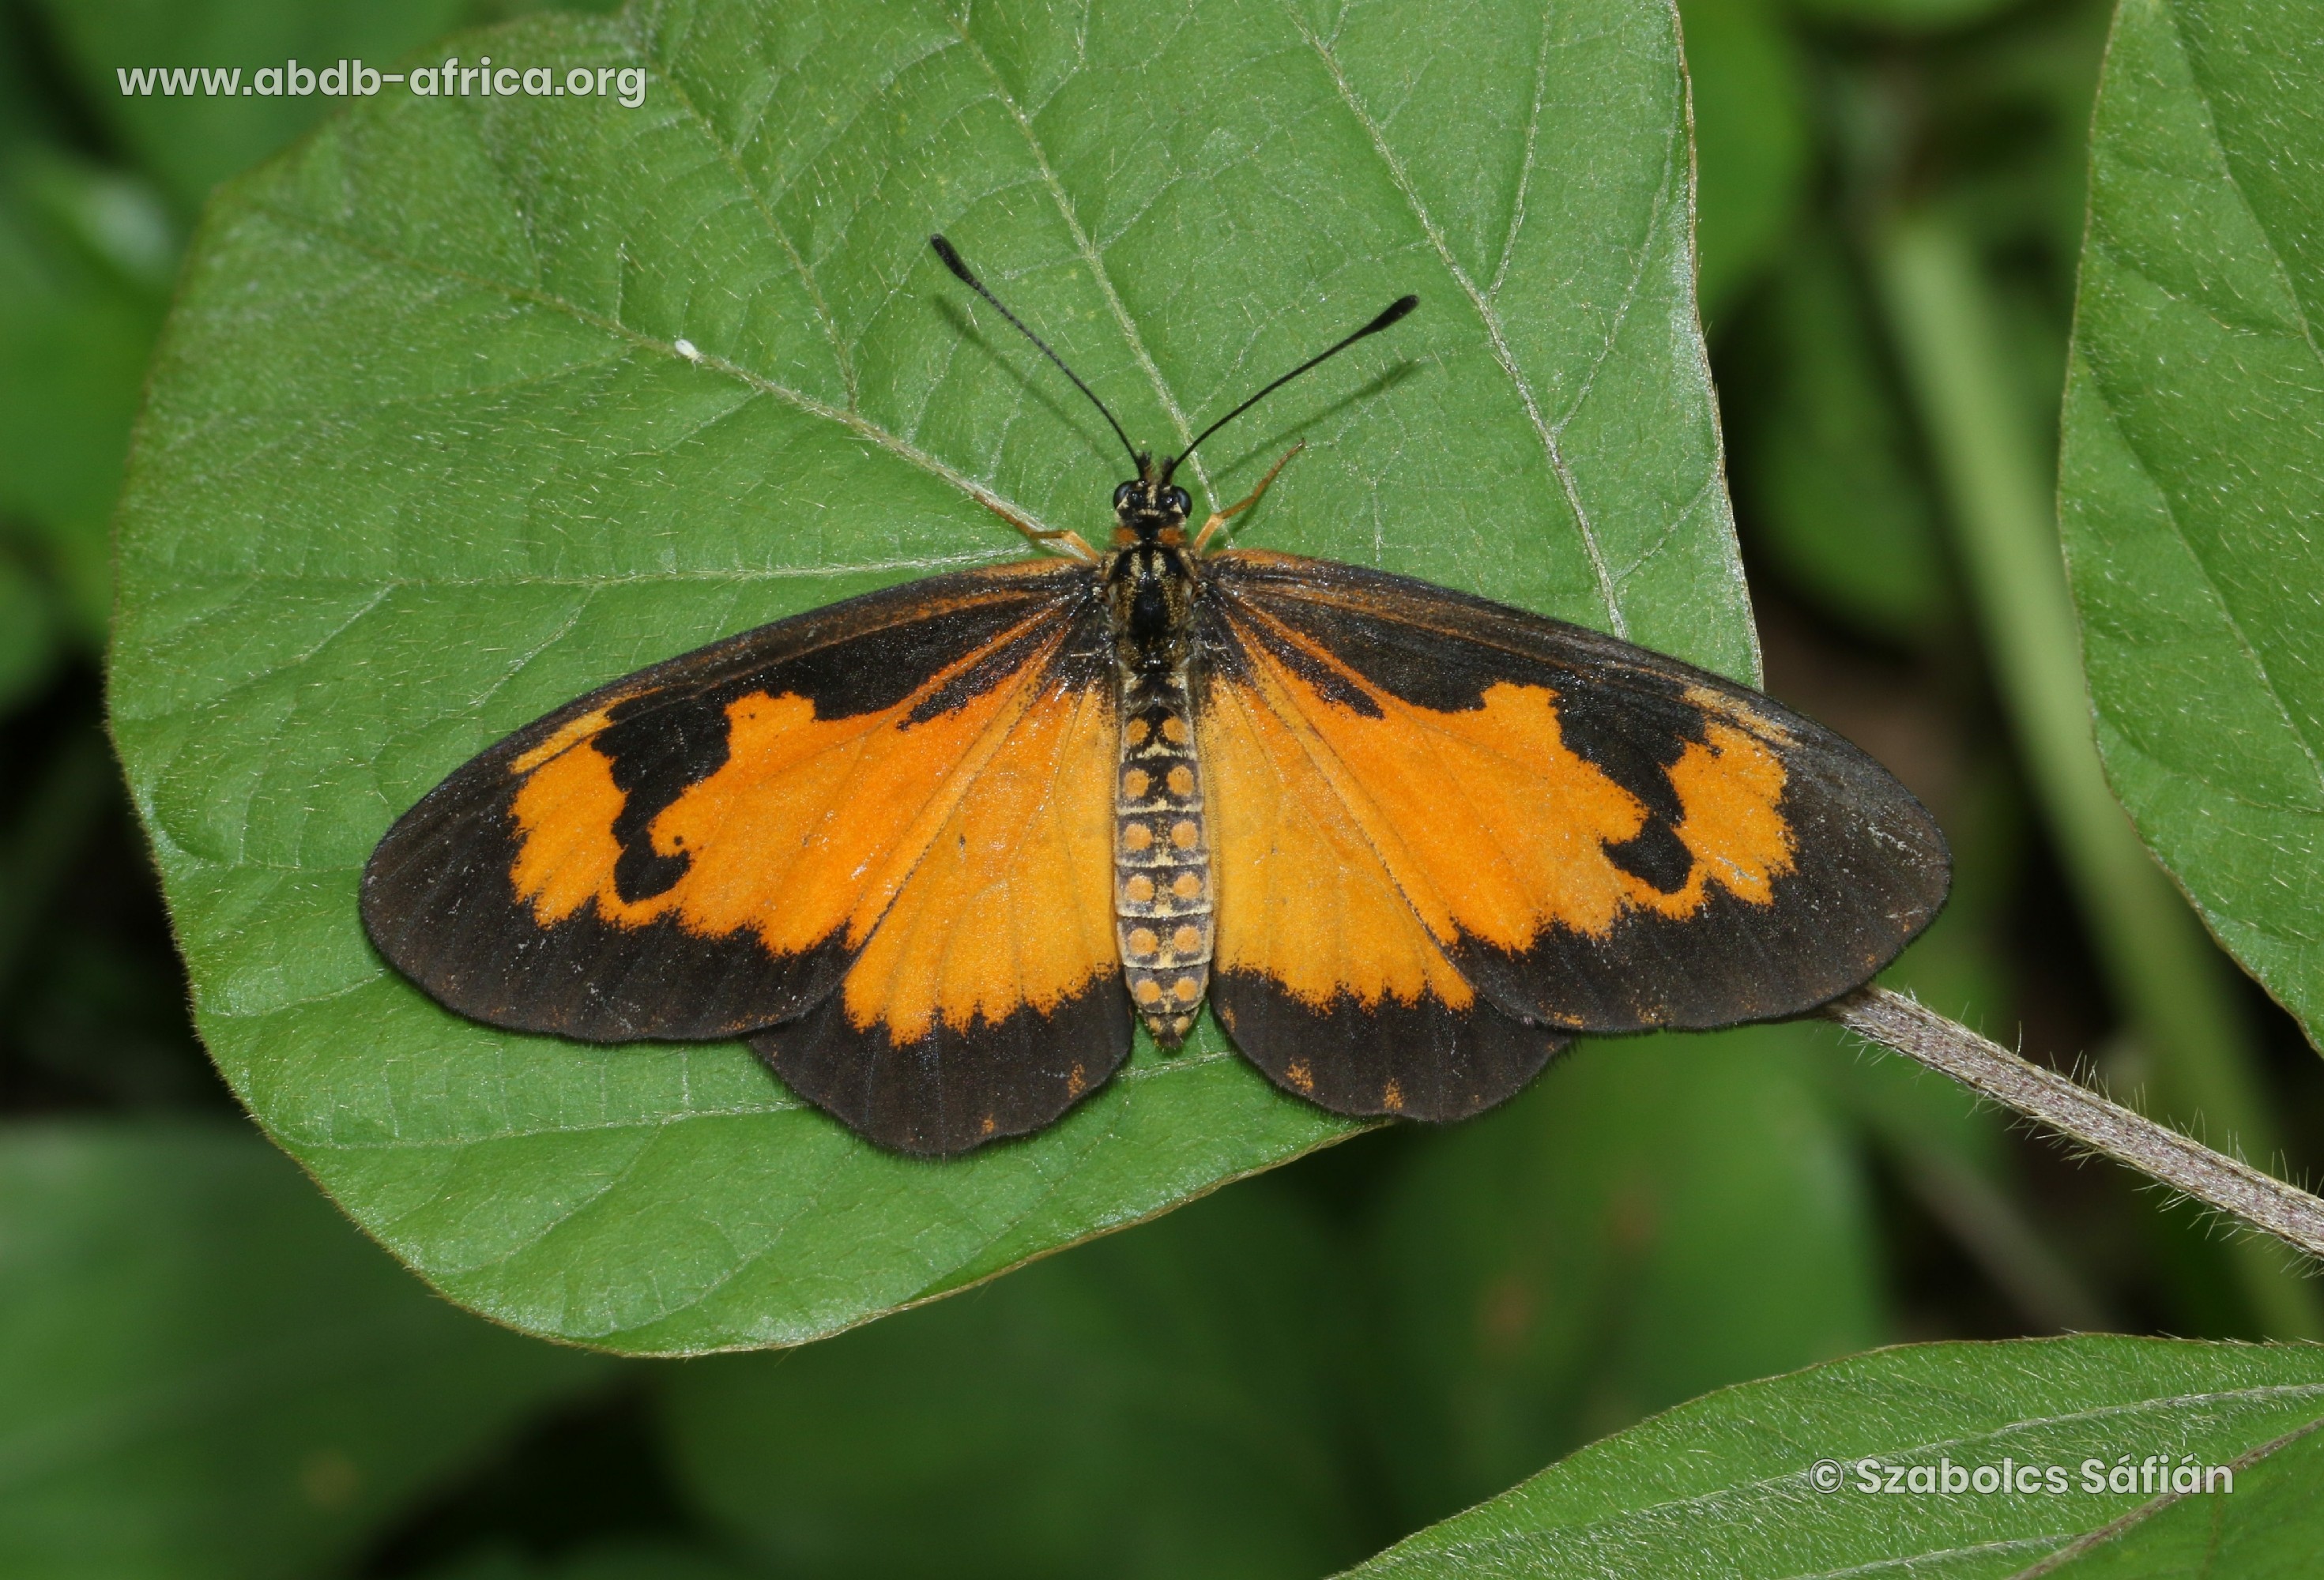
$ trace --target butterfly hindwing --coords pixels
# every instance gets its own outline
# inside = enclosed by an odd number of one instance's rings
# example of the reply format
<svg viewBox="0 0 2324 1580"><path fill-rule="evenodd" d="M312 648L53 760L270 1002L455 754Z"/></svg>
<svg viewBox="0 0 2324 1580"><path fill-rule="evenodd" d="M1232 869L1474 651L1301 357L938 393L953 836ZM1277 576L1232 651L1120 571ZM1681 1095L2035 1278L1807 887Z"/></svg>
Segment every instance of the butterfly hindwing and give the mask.
<svg viewBox="0 0 2324 1580"><path fill-rule="evenodd" d="M911 1153L948 1154L1044 1126L1114 1072L1131 1050L1131 1015L1115 948L1111 870L1116 723L1109 640L1101 617L1083 620L1021 691L1014 713L985 740L959 795L942 803L907 878L862 942L837 990L804 1017L761 1031L752 1042L787 1083L883 1145Z"/></svg>
<svg viewBox="0 0 2324 1580"><path fill-rule="evenodd" d="M1830 732L1728 681L1608 637L1388 574L1240 549L1206 561L1201 620L1209 666L1205 749L1222 808L1218 1003L1245 1050L1271 1072L1304 1060L1322 1098L1316 1055L1349 1065L1348 1083L1369 1085L1352 1040L1323 1024L1351 1011L1391 1041L1390 1023L1434 1005L1489 1026L1491 1016L1564 1033L1711 1027L1800 1014L1865 980L1936 914L1950 881L1945 844L1928 813L1869 758ZM1294 788L1314 806L1289 841L1250 804ZM1522 1085L1521 1061L1471 1096L1480 1107Z"/></svg>
<svg viewBox="0 0 2324 1580"><path fill-rule="evenodd" d="M1212 1004L1239 1048L1279 1085L1337 1112L1445 1120L1462 1117L1500 1100L1533 1077L1566 1038L1506 1015L1479 996L1413 910L1330 771L1328 757L1303 717L1257 675L1213 652L1212 683L1199 714L1203 758L1210 783L1219 913Z"/></svg>
<svg viewBox="0 0 2324 1580"><path fill-rule="evenodd" d="M446 1006L490 1024L596 1041L728 1036L799 1018L844 996L887 1037L893 1010L911 1027L1008 1022L1008 1006L938 951L934 963L874 942L909 937L926 957L929 913L953 906L963 948L984 906L990 945L1038 1011L1119 983L1109 926L999 904L960 886L961 840L985 836L1003 803L1051 825L1098 829L1095 903L1104 905L1105 772L1084 776L1075 756L1111 749L1102 611L1084 568L1051 560L931 578L786 620L640 672L564 707L471 760L404 815L380 844L364 875L363 919L381 953ZM897 988L864 985L872 969L929 986L899 1012ZM980 997L954 1003L964 980Z"/></svg>

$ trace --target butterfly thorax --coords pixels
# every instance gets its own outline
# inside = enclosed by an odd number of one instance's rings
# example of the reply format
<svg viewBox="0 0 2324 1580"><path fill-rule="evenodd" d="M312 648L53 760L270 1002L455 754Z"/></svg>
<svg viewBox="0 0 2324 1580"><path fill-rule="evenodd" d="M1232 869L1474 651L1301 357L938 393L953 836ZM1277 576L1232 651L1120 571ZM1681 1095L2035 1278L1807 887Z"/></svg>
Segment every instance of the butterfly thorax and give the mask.
<svg viewBox="0 0 2324 1580"><path fill-rule="evenodd" d="M1194 562L1186 539L1185 522L1190 502L1183 490L1148 477L1121 483L1115 492L1116 528L1100 569L1111 618L1118 666L1125 673L1179 666L1188 655Z"/></svg>
<svg viewBox="0 0 2324 1580"><path fill-rule="evenodd" d="M1213 950L1213 879L1194 727L1191 634L1195 565L1184 531L1189 501L1183 491L1153 478L1148 474L1116 491L1117 532L1101 569L1112 624L1120 728L1115 798L1115 902L1118 943L1132 1002L1156 1040L1173 1047L1188 1033L1206 990Z"/></svg>

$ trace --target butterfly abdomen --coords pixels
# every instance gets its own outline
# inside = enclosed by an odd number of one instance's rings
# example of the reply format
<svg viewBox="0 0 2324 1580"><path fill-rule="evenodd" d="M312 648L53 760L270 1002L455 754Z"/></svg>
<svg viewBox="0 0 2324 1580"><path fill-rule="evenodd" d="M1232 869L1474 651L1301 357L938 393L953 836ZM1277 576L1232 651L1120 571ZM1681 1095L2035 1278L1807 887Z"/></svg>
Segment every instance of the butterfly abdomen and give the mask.
<svg viewBox="0 0 2324 1580"><path fill-rule="evenodd" d="M1189 1032L1207 988L1213 944L1213 880L1189 690L1184 669L1130 671L1121 680L1120 769L1116 782L1115 895L1119 945L1132 1002L1154 1037L1174 1046Z"/></svg>

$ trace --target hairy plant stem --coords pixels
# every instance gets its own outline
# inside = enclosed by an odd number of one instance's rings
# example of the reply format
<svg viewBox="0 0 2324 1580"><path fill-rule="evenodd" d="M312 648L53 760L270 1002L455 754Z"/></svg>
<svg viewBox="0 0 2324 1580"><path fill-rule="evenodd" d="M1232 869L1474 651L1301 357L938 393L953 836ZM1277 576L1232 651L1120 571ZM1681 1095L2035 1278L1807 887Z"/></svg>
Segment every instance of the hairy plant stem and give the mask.
<svg viewBox="0 0 2324 1580"><path fill-rule="evenodd" d="M2189 906L2146 850L2107 784L2096 745L2081 665L2079 632L2054 519L2053 462L2011 375L2006 315L1960 225L1934 213L1895 218L1874 236L1873 262L1895 343L1947 499L1965 584L1983 627L1997 687L2014 728L2030 787L2041 807L2115 998L2154 1068L2155 1096L2163 1111L2254 1155L2272 1156L2277 1138L2227 968ZM2274 1337L2324 1337L2324 1306L2262 1245L2243 1242L2226 1252L2238 1286L2264 1331Z"/></svg>
<svg viewBox="0 0 2324 1580"><path fill-rule="evenodd" d="M1896 992L1869 985L1826 1006L1822 1014L1868 1041L1903 1054L2084 1145L2317 1258L2324 1259L2324 1201L2116 1103L2055 1070L2033 1063Z"/></svg>

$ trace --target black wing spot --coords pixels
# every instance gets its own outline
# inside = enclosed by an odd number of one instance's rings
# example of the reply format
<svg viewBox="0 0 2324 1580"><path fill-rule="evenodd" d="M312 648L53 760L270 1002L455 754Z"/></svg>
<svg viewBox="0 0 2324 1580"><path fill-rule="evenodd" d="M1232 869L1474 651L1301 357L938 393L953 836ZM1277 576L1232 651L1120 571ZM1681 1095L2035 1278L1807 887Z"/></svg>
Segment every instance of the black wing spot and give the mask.
<svg viewBox="0 0 2324 1580"><path fill-rule="evenodd" d="M650 831L653 821L689 788L724 768L730 756L727 687L676 702L650 695L614 708L611 723L595 738L594 746L611 760L611 776L625 800L611 828L620 850L613 873L615 891L625 903L635 904L669 891L690 869L691 856L684 851L666 856L654 850Z"/></svg>
<svg viewBox="0 0 2324 1580"><path fill-rule="evenodd" d="M1652 816L1631 840L1606 846L1606 853L1618 866L1665 896L1683 888L1693 870L1693 857L1668 822Z"/></svg>

